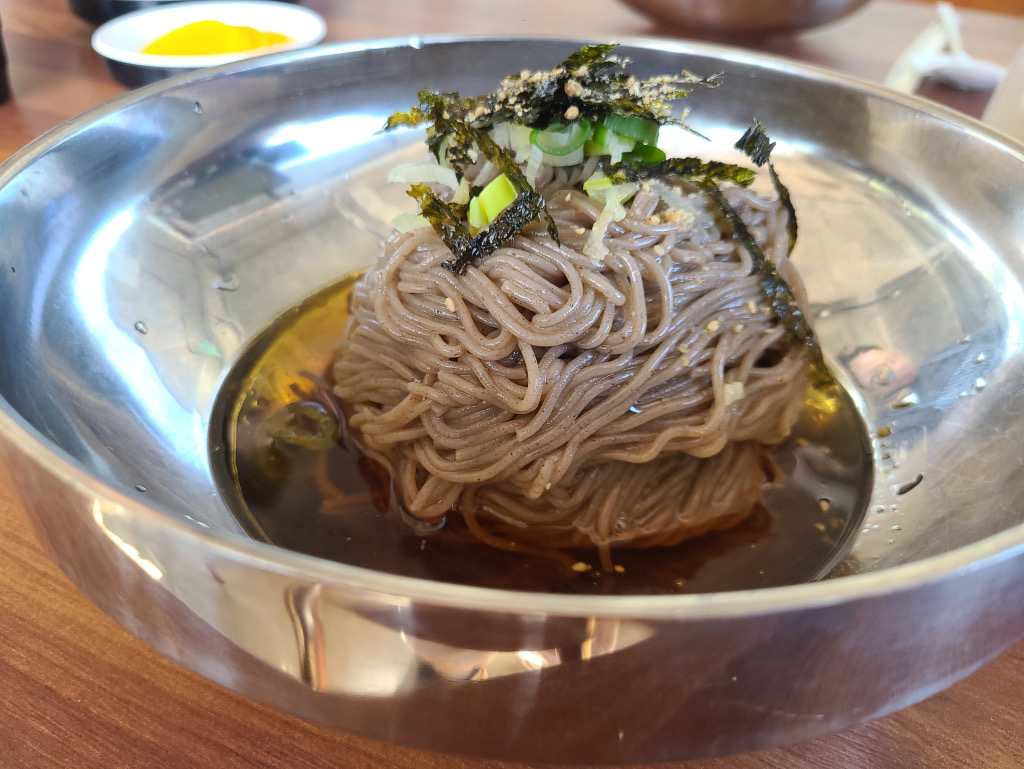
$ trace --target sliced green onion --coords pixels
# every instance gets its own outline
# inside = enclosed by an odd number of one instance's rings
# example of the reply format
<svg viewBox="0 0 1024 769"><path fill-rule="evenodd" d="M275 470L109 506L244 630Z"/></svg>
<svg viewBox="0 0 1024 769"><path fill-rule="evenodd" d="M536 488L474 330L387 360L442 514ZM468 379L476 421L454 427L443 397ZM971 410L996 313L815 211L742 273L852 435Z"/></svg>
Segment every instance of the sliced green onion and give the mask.
<svg viewBox="0 0 1024 769"><path fill-rule="evenodd" d="M593 173L583 184L583 190L591 197L597 197L609 188L615 184L612 179L599 170Z"/></svg>
<svg viewBox="0 0 1024 769"><path fill-rule="evenodd" d="M646 144L637 143L632 150L623 154L622 159L623 162L645 164L659 163L666 160L666 153L658 147Z"/></svg>
<svg viewBox="0 0 1024 769"><path fill-rule="evenodd" d="M470 201L467 213L467 220L473 231L481 229L486 226L489 222L486 218L481 207L479 197L473 197Z"/></svg>
<svg viewBox="0 0 1024 769"><path fill-rule="evenodd" d="M604 175L601 171L597 171L588 179L584 182L583 187L588 196L597 201L606 204L610 202L613 208L615 221L621 220L625 215L625 209L620 205L629 200L639 189L639 184L634 182L616 183L611 178Z"/></svg>
<svg viewBox="0 0 1024 769"><path fill-rule="evenodd" d="M284 408L265 420L264 427L275 441L312 450L325 450L335 445L339 439L339 427L336 420L323 404L309 401L288 403Z"/></svg>
<svg viewBox="0 0 1024 769"><path fill-rule="evenodd" d="M556 156L562 156L567 155L582 147L591 134L591 125L588 121L580 119L567 124L552 124L543 129L534 129L530 136L530 142L546 154Z"/></svg>
<svg viewBox="0 0 1024 769"><path fill-rule="evenodd" d="M622 155L632 150L635 144L634 140L622 136L610 130L602 122L596 125L591 139L586 142L584 146L586 156L609 156L612 163L620 162Z"/></svg>
<svg viewBox="0 0 1024 769"><path fill-rule="evenodd" d="M471 227L478 229L485 227L495 220L501 212L516 200L518 194L511 182L505 174L501 174L483 188L478 195L469 200L468 220Z"/></svg>
<svg viewBox="0 0 1024 769"><path fill-rule="evenodd" d="M656 145L660 129L660 125L657 121L639 116L623 115L615 113L609 113L602 120L603 124L610 130L620 135L648 145Z"/></svg>
<svg viewBox="0 0 1024 769"><path fill-rule="evenodd" d="M541 153L541 162L551 167L562 167L578 165L584 162L584 148L581 146L572 152L561 156L552 155L547 153Z"/></svg>

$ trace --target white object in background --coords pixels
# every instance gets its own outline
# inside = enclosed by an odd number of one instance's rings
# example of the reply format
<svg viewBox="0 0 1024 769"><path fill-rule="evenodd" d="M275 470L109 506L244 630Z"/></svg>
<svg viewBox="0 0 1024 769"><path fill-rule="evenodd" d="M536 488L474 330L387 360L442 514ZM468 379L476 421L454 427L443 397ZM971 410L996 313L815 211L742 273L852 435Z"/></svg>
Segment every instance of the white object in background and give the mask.
<svg viewBox="0 0 1024 769"><path fill-rule="evenodd" d="M996 88L986 107L981 119L987 124L1019 141L1024 141L1024 48L1022 48L1011 63L1004 78Z"/></svg>
<svg viewBox="0 0 1024 769"><path fill-rule="evenodd" d="M924 77L937 78L954 87L966 90L989 90L996 87L1005 76L1006 69L989 61L976 59L968 54L963 45L960 26L960 18L953 5L947 2L937 2L938 20L928 25L897 58L884 81L885 86L907 93L914 93Z"/></svg>
<svg viewBox="0 0 1024 769"><path fill-rule="evenodd" d="M313 10L289 3L272 0L195 0L191 2L177 2L149 7L116 17L95 29L91 40L93 49L107 59L129 65L184 70L219 65L272 52L280 52L317 45L326 35L326 21ZM281 33L287 41L272 46L232 52L201 55L172 55L143 53L143 49L157 39L189 24L204 21L216 21L231 26L253 27L261 31Z"/></svg>

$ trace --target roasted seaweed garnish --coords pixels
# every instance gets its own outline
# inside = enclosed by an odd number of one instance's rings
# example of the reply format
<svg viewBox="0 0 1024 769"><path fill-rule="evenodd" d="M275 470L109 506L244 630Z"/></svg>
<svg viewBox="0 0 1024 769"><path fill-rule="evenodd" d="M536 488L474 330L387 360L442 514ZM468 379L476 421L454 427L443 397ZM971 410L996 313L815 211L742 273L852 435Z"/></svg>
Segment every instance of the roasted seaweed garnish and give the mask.
<svg viewBox="0 0 1024 769"><path fill-rule="evenodd" d="M787 227L788 241L788 252L792 253L797 240L798 230L797 217L788 188L783 184L777 173L771 160L771 153L776 144L769 139L766 131L761 123L755 120L754 125L748 128L734 147L745 153L759 168L767 165L770 178L780 201L788 213Z"/></svg>
<svg viewBox="0 0 1024 769"><path fill-rule="evenodd" d="M821 350L808 319L799 305L794 293L777 268L764 253L740 216L729 203L722 190L713 178L707 177L699 183L715 204L732 231L732 236L751 256L753 269L758 278L762 293L779 320L795 340L804 345L809 357L813 384L818 387L830 384L833 380L824 362Z"/></svg>
<svg viewBox="0 0 1024 769"><path fill-rule="evenodd" d="M543 200L539 193L532 190L521 191L515 201L510 205L486 228L473 237L464 221L453 206L437 197L426 184L414 184L408 193L420 203L421 211L442 241L456 258L443 263L444 267L461 276L473 261L489 254L509 242L544 210Z"/></svg>
<svg viewBox="0 0 1024 769"><path fill-rule="evenodd" d="M633 182L673 175L696 181L709 178L721 181L728 181L743 187L748 187L756 177L756 171L742 166L716 161L707 161L692 158L671 158L655 163L636 163L622 162L611 165L606 171L606 175L615 183Z"/></svg>
<svg viewBox="0 0 1024 769"><path fill-rule="evenodd" d="M464 168L473 162L472 152L474 140L479 134L465 114L463 101L457 93L438 93L425 89L418 93L419 105L404 113L395 113L388 118L384 131L400 126L416 127L426 122L427 146L439 161L446 160L453 165L460 177Z"/></svg>
<svg viewBox="0 0 1024 769"><path fill-rule="evenodd" d="M614 112L687 127L683 119L671 116L671 103L689 95L695 86L717 87L720 77L701 78L688 72L642 79L624 73L629 59L609 55L615 44L586 45L548 72L524 72L504 78L497 92L463 99L458 93L437 93L426 88L418 93L419 104L406 112L391 114L384 128L427 126L427 146L440 162L451 164L460 180L480 152L509 178L519 198L475 237L470 234L463 210L438 199L428 188L415 188L409 193L420 202L422 212L456 258L444 265L461 275L472 261L507 243L533 221L543 218L548 234L558 243L558 232L541 196L534 191L510 152L496 144L485 129L501 122L510 121L536 127L581 120L596 120ZM704 164L689 174L710 173L716 178L735 180L738 172L726 164Z"/></svg>
<svg viewBox="0 0 1024 769"><path fill-rule="evenodd" d="M512 155L493 141L489 133L469 122L453 118L458 108L458 95L421 91L420 96L422 108L393 115L386 126L410 125L427 120L428 146L440 162L442 150L461 179L465 167L474 162L474 153L478 151L506 176L518 194L517 199L481 232L473 236L465 222L465 209L442 201L425 185L414 185L408 193L420 203L422 213L455 257L443 265L457 274L464 274L469 264L508 243L534 220L543 219L549 236L558 244L559 239L556 227L541 196L534 191Z"/></svg>
<svg viewBox="0 0 1024 769"><path fill-rule="evenodd" d="M714 87L720 84L720 75L703 77L684 71L677 75L664 75L643 79L627 74L624 69L631 62L628 58L609 55L616 44L586 45L550 71L524 72L504 78L498 90L491 94L466 100L467 113L473 115L474 124L487 126L504 121L513 121L536 127L543 127L552 123L580 119L595 121L611 113L644 117L665 124L674 124L687 127L683 117L671 117L672 103L685 98L698 86Z"/></svg>
<svg viewBox="0 0 1024 769"><path fill-rule="evenodd" d="M684 71L677 75L661 75L645 79L626 74L624 68L631 62L628 58L608 55L617 44L586 45L550 71L526 71L505 77L496 91L489 94L464 98L455 93L438 94L427 90L419 92L420 105L404 113L397 113L388 119L385 129L401 125L416 126L444 115L444 121L464 122L479 128L486 128L501 122L510 121L534 127L581 119L596 120L610 113L640 116L666 124L686 125L684 117L672 117L671 103L687 97L695 87L715 87L721 83L721 75L703 77Z"/></svg>

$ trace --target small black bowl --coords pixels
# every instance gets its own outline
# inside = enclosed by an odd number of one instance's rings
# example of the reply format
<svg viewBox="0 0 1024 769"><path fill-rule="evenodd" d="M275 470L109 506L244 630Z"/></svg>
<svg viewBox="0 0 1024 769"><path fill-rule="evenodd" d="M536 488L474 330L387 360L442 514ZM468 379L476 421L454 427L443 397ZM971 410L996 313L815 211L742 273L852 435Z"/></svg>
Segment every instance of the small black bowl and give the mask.
<svg viewBox="0 0 1024 769"><path fill-rule="evenodd" d="M98 25L118 16L134 11L155 6L182 1L180 0L68 0L68 4L71 11L81 18L91 23Z"/></svg>

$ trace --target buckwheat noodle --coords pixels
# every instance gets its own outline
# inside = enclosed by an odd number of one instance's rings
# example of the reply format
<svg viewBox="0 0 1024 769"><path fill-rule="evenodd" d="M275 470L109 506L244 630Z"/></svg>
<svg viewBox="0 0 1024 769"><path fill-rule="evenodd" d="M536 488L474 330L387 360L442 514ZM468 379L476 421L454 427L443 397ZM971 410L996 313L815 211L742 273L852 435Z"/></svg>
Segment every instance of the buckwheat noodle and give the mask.
<svg viewBox="0 0 1024 769"><path fill-rule="evenodd" d="M536 224L459 276L441 266L453 256L429 227L389 236L378 262L359 280L333 370L335 392L346 408L351 434L364 452L388 465L406 512L429 524L459 513L479 539L503 548L646 546L668 545L740 522L757 504L765 479L765 448L782 440L793 425L807 386L805 357L766 305L748 255L723 228L702 191L670 179L644 186L626 205L627 216L607 229L607 254L599 262L582 252L601 209L577 184L593 169L542 169L536 183L559 229L561 248ZM802 298L799 280L788 265L784 207L749 190L728 188L724 193L764 250Z"/></svg>

